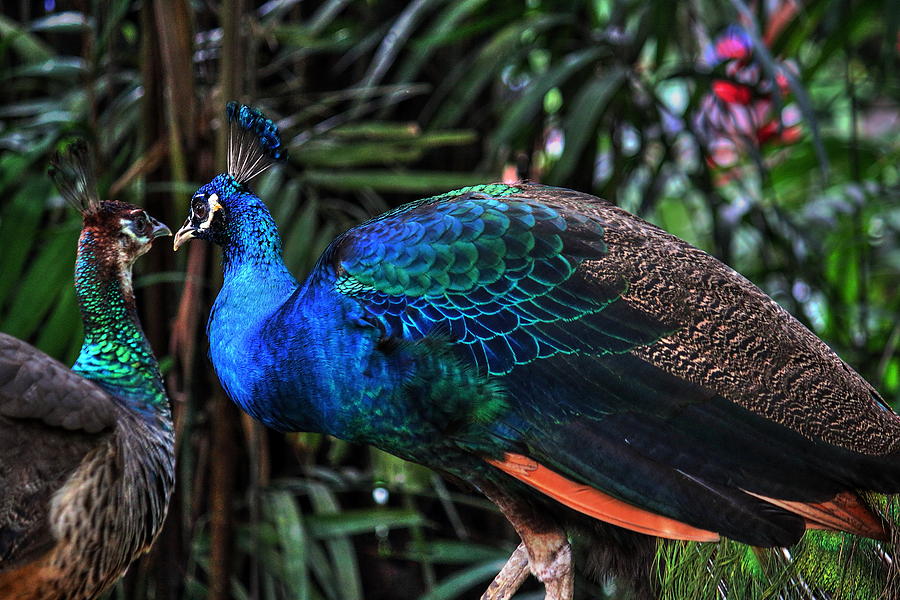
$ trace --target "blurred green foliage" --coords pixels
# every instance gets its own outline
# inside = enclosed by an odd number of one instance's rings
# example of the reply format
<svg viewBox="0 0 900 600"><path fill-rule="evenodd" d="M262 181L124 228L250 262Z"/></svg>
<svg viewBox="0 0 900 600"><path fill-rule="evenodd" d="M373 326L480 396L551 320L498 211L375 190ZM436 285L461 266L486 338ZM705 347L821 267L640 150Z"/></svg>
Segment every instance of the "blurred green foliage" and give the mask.
<svg viewBox="0 0 900 600"><path fill-rule="evenodd" d="M727 76L700 61L706 45L730 22L764 32L783 3L649 0L416 0L409 2L326 0L205 3L97 0L47 2L5 8L0 23L0 328L71 362L82 340L72 285L72 266L79 223L44 176L49 154L71 135L85 136L97 147L102 191L141 204L174 227L184 217L190 192L215 172L218 129L227 89L276 118L289 139L292 163L254 182L281 227L288 266L301 277L334 235L367 217L415 197L500 178L503 171L599 194L717 255L760 286L840 353L894 404L900 403L900 127L896 6L877 0L811 0L802 4L758 57L764 66L788 59L797 67L790 100L799 106L803 135L796 144L753 147L729 169L713 168L695 118L715 78ZM487 503L458 491L425 470L375 451L308 434L277 436L233 415L217 418L203 328L218 266L202 255L196 265L160 246L138 264L136 281L143 318L166 371L179 420L179 487L167 527L154 553L119 586L116 598L215 598L209 583L228 578L227 594L238 599L474 598L485 587L517 540ZM227 500L227 572L210 558L217 497ZM212 471L219 456L214 432L230 418L233 450L224 480ZM180 303L183 289L196 289L194 314ZM187 16L176 29L164 21L169 10ZM580 595L616 595L579 582ZM170 331L183 325L188 336L171 347ZM516 598L541 597L534 584ZM198 314L199 322L186 325L175 317Z"/></svg>

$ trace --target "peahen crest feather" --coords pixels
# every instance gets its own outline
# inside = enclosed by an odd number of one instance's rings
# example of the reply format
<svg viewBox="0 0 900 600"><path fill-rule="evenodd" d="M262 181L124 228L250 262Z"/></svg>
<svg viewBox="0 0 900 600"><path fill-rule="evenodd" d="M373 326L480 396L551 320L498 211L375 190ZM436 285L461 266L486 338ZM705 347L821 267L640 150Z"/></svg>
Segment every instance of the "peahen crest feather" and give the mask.
<svg viewBox="0 0 900 600"><path fill-rule="evenodd" d="M889 540L882 541L836 532L817 530L809 530L798 545L790 548L757 548L729 540L713 544L701 544L690 542L659 541L656 558L660 600L680 600L721 599L760 600L774 598L785 600L885 600L900 597L900 570L897 563L897 550L900 545L900 533L897 528L900 506L897 496L869 495L867 501L881 516L889 533Z"/></svg>
<svg viewBox="0 0 900 600"><path fill-rule="evenodd" d="M277 127L273 121L267 118L259 111L249 106L232 101L226 105L226 115L230 125L227 159L227 171L239 183L244 183L260 174L278 162L287 160L287 151L283 144Z"/></svg>
<svg viewBox="0 0 900 600"><path fill-rule="evenodd" d="M74 208L84 215L95 214L101 206L94 173L92 155L86 142L82 139L76 139L63 150L55 153L50 162L48 172L62 195Z"/></svg>

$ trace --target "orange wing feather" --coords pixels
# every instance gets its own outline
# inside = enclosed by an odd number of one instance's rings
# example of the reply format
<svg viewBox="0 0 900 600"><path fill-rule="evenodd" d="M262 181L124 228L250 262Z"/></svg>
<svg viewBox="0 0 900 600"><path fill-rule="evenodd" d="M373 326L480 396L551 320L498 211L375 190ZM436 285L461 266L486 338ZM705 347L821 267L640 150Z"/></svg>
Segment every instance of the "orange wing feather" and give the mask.
<svg viewBox="0 0 900 600"><path fill-rule="evenodd" d="M887 541L887 536L883 524L865 505L854 492L841 492L828 501L820 503L808 503L780 500L746 492L774 505L804 517L807 522L806 529L820 529L834 531L844 531L852 534L880 540Z"/></svg>
<svg viewBox="0 0 900 600"><path fill-rule="evenodd" d="M702 542L717 541L720 537L717 533L693 527L673 519L650 512L617 499L592 487L575 482L523 455L506 453L503 460L484 459L490 464L574 510L595 518L633 531L664 538ZM854 492L845 492L838 494L829 501L818 503L808 503L775 499L747 492L767 502L805 518L807 528L841 531L876 539L884 540L886 535L883 525Z"/></svg>
<svg viewBox="0 0 900 600"><path fill-rule="evenodd" d="M506 453L503 460L484 459L490 464L563 504L575 510L592 517L633 531L664 538L695 541L717 541L720 536L716 533L696 528L673 519L652 513L619 500L594 488L574 482L528 458L519 454Z"/></svg>

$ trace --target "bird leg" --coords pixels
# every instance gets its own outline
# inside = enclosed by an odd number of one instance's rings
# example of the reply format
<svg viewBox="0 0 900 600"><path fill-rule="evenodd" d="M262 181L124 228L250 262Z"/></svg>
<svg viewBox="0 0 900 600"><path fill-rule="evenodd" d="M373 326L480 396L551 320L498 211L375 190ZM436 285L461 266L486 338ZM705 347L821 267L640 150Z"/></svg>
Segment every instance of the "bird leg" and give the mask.
<svg viewBox="0 0 900 600"><path fill-rule="evenodd" d="M522 542L482 597L482 600L507 600L520 587L526 576L525 567L529 567L533 575L545 585L545 600L572 600L574 591L574 572L572 568L572 554L565 531L548 516L539 514L534 508L503 493L493 487L480 486L483 493L497 505L516 530Z"/></svg>
<svg viewBox="0 0 900 600"><path fill-rule="evenodd" d="M509 600L522 584L529 573L528 568L528 554L524 543L520 543L501 570L488 587L480 600Z"/></svg>

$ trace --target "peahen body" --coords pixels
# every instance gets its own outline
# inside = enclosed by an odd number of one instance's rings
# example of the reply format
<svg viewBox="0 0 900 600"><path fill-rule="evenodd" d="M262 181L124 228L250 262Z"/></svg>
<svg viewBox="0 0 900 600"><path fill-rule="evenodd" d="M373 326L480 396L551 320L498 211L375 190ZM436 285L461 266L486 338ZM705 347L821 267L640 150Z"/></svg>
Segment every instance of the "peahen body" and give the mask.
<svg viewBox="0 0 900 600"><path fill-rule="evenodd" d="M172 232L137 206L119 202L99 201L94 190L86 145L77 143L55 159L52 173L64 196L84 215L75 271L75 285L84 325L84 342L74 367L67 367L24 342L0 333L0 600L85 600L99 597L123 575L133 560L148 550L162 526L174 482L174 440L170 409L155 358L138 320L131 281L132 263L151 247L153 239Z"/></svg>
<svg viewBox="0 0 900 600"><path fill-rule="evenodd" d="M407 204L349 230L330 244L305 282L299 283L284 267L277 228L267 208L244 182L281 154L277 130L259 112L230 104L228 113L236 136L229 168L193 195L189 219L176 235L175 247L194 236L223 246L224 282L209 319L210 357L229 396L250 414L276 430L321 432L370 445L468 481L497 504L524 541L484 596L491 599L509 598L530 570L545 583L549 600L572 598L571 537L587 538L593 566L631 582L639 596L658 593L650 582L657 537L710 542L723 537L760 547L791 546L811 527L882 539L888 535L880 515L857 492L900 492L900 420L869 385L821 341L754 285L709 255L601 199L569 190L530 184L475 186Z"/></svg>

